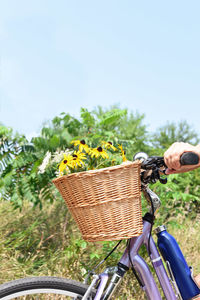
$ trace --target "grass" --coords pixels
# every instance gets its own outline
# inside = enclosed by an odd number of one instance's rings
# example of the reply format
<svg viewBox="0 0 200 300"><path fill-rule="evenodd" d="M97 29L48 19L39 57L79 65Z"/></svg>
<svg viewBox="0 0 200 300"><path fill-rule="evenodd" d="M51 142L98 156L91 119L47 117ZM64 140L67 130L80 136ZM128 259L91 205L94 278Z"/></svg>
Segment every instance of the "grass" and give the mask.
<svg viewBox="0 0 200 300"><path fill-rule="evenodd" d="M28 276L60 276L82 281L85 273L102 259L116 243L88 243L82 240L76 225L69 214L63 202L59 201L51 205L44 205L43 210L35 209L26 204L22 211L14 210L9 202L4 202L0 203L0 217L1 221L0 228L0 284L11 280ZM171 234L175 236L184 254L189 265L192 265L194 269L194 274L200 273L200 262L199 258L200 248L199 219L183 219L177 217L176 222L172 222L168 225L168 229ZM122 283L116 299L129 299L140 300L145 298L131 272L128 272ZM113 265L119 258L125 246L125 241L107 263Z"/></svg>

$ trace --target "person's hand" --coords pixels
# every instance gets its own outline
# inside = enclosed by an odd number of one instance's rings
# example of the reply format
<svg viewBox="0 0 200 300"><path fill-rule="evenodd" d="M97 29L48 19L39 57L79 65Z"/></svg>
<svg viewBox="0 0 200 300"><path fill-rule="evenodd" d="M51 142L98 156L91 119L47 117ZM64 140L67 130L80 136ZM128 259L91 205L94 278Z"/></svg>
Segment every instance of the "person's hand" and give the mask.
<svg viewBox="0 0 200 300"><path fill-rule="evenodd" d="M180 158L183 153L186 152L192 152L197 153L200 159L200 145L196 146L191 145L191 144L181 142L177 142L173 144L169 147L169 148L164 154L164 161L168 168L165 173L167 174L171 174L187 172L197 168L200 166L200 162L198 165L187 165L181 166L180 162Z"/></svg>

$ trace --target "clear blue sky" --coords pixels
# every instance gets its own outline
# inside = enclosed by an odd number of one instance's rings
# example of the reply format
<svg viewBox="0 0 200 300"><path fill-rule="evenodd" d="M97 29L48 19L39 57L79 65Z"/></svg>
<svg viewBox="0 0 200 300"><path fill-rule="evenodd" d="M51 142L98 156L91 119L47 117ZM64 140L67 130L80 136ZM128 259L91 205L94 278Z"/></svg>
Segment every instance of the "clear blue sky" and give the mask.
<svg viewBox="0 0 200 300"><path fill-rule="evenodd" d="M0 0L0 122L30 136L39 132L44 121L51 119L63 111L78 116L81 106L86 107L90 110L99 105L107 107L118 102L122 108L126 107L131 111L145 114L145 123L149 125L149 130L153 130L169 121L187 120L199 133L200 99L200 1L169 0L165 1L103 0L99 1L77 0L72 1L64 0L53 1L35 0Z"/></svg>

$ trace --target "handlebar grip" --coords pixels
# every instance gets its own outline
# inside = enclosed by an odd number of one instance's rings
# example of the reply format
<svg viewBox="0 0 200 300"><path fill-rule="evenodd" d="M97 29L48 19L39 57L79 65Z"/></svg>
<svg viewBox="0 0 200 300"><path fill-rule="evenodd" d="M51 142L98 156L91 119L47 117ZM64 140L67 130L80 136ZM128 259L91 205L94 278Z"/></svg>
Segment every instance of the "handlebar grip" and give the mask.
<svg viewBox="0 0 200 300"><path fill-rule="evenodd" d="M184 152L180 158L180 161L181 165L195 165L199 163L199 157L196 153L192 152L185 152L185 154Z"/></svg>

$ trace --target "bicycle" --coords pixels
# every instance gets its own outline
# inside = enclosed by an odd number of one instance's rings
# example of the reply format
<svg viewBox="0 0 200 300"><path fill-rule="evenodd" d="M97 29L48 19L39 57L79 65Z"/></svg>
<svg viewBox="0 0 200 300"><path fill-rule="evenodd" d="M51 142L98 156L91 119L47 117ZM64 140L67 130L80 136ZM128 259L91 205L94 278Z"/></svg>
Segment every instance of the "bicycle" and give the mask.
<svg viewBox="0 0 200 300"><path fill-rule="evenodd" d="M15 299L54 299L95 300L107 300L111 298L126 272L131 268L133 271L141 287L149 300L162 300L159 289L147 264L144 260L138 253L143 244L147 250L164 295L166 300L174 300L178 299L187 300L200 294L200 289L194 279L190 269L189 274L182 269L184 274L176 273L181 271L178 265L178 270L174 269L176 264L166 261L168 273L165 268L161 257L151 234L153 224L155 217L155 213L162 203L159 198L148 186L149 183L154 183L158 181L163 184L167 183L167 178L162 178L161 173L164 174L166 166L163 157L155 156L149 157L142 152L135 155L134 159L141 159L141 188L145 197L150 204L150 210L143 216L143 232L140 236L134 237L128 240L126 249L116 267L107 267L101 274L96 274L95 271L107 258L111 253L90 272L83 283L63 278L51 277L36 277L20 279L16 280L0 285L0 299L4 300ZM191 152L182 154L181 163L189 165L198 163L198 156ZM158 235L165 231L165 227L160 226L156 229ZM165 251L160 246L160 250L165 260L167 260ZM183 290L188 283L192 288L192 292L187 290ZM92 277L90 285L87 284L89 277ZM186 281L182 280L182 275L187 277ZM120 242L119 242L111 252L113 252Z"/></svg>

